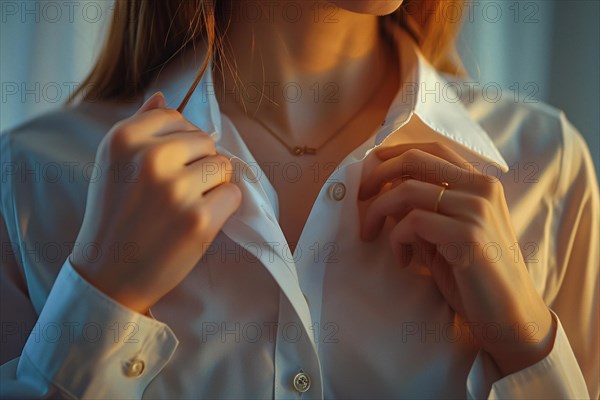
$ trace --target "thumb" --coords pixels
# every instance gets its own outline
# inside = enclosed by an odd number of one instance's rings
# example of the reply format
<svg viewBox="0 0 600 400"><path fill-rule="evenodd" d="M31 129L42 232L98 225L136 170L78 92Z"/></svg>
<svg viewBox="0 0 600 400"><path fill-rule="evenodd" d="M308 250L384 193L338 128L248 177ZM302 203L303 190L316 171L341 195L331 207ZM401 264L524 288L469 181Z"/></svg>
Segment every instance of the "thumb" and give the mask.
<svg viewBox="0 0 600 400"><path fill-rule="evenodd" d="M158 91L145 101L143 105L139 108L135 115L138 115L144 112L149 111L155 109L162 109L166 108L166 101L162 92Z"/></svg>

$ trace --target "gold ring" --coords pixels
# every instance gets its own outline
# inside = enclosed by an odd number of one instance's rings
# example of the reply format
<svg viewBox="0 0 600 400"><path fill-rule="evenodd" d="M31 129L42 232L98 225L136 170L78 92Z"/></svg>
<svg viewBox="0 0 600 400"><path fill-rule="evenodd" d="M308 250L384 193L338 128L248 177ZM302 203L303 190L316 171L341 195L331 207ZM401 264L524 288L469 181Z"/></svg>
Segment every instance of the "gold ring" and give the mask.
<svg viewBox="0 0 600 400"><path fill-rule="evenodd" d="M447 182L442 182L441 185L441 189L436 201L434 209L434 212L437 213L438 211L439 204L442 198L445 191L449 185Z"/></svg>

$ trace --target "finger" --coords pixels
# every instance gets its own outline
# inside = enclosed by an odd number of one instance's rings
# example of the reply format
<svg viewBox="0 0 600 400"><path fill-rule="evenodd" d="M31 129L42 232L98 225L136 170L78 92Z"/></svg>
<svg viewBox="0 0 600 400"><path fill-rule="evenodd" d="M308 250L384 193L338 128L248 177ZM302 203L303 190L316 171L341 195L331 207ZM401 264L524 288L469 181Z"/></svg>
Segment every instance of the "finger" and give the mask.
<svg viewBox="0 0 600 400"><path fill-rule="evenodd" d="M465 168L469 161L466 160L453 150L447 146L441 144L437 142L432 142L430 143L410 143L400 144L392 146L380 147L375 150L375 154L380 160L384 161L391 158L396 157L411 149L419 149L444 159L460 167Z"/></svg>
<svg viewBox="0 0 600 400"><path fill-rule="evenodd" d="M166 109L153 109L140 114L136 114L124 121L127 125L127 130L132 133L145 137L159 136L179 131L194 131L200 129L185 118L177 111L173 109Z"/></svg>
<svg viewBox="0 0 600 400"><path fill-rule="evenodd" d="M204 215L208 215L210 219L208 226L208 233L212 238L220 230L227 220L240 206L242 198L241 190L234 183L222 183L211 190L203 196L201 203L203 208L205 208Z"/></svg>
<svg viewBox="0 0 600 400"><path fill-rule="evenodd" d="M416 209L435 212L454 218L458 221L479 224L489 216L489 203L484 202L481 197L474 195L415 180L407 180L389 190L385 191L373 200L367 207L361 227L361 238L366 241L373 241L381 231L387 217L393 217L397 222L406 217L411 210Z"/></svg>
<svg viewBox="0 0 600 400"><path fill-rule="evenodd" d="M211 154L215 154L215 144L207 135L200 131L193 132L181 132L175 133L173 137L161 140L155 140L137 151L136 158L142 163L148 163L148 166L159 176L166 177L178 173L185 167L190 164Z"/></svg>
<svg viewBox="0 0 600 400"><path fill-rule="evenodd" d="M394 256L401 268L406 268L415 260L419 261L427 266L429 261L436 252L435 246L421 239L417 239L416 241L409 243L392 243L392 237L390 237L390 243L393 249Z"/></svg>
<svg viewBox="0 0 600 400"><path fill-rule="evenodd" d="M188 165L207 156L216 155L216 146L214 140L208 135L201 130L176 132L156 138L156 140L172 160L179 166Z"/></svg>
<svg viewBox="0 0 600 400"><path fill-rule="evenodd" d="M186 204L194 204L202 200L203 196L219 185L226 183L231 181L231 165L228 158L222 155L205 156L202 160L191 164L174 176L168 177L172 185L172 190L176 191L176 197L185 199Z"/></svg>
<svg viewBox="0 0 600 400"><path fill-rule="evenodd" d="M389 240L391 246L395 257L400 267L405 268L409 266L415 259L420 261L426 263L430 254L435 254L436 250L435 244L427 242L417 234L416 230L412 229L408 221L413 220L417 210L413 210L409 215L413 215L407 222L407 218L403 219L394 227L390 233Z"/></svg>
<svg viewBox="0 0 600 400"><path fill-rule="evenodd" d="M443 254L439 252L438 246L424 239L414 230L409 243L405 242L407 236L405 231L406 227L397 225L391 233L390 238L390 243L399 265L404 268L408 267L414 258L419 260L421 264L428 267L434 280L442 295L453 309L458 312L464 311L462 306L460 293L458 289L456 281L453 275L454 270ZM403 249L409 249L410 257L407 263L407 257L402 253L407 251Z"/></svg>
<svg viewBox="0 0 600 400"><path fill-rule="evenodd" d="M429 266L437 255L437 248L435 244L430 243L419 237L416 241L412 246L414 248L413 252L418 258L422 264Z"/></svg>
<svg viewBox="0 0 600 400"><path fill-rule="evenodd" d="M420 209L413 209L394 227L393 232L395 242L400 243L409 243L416 242L418 238L422 238L428 242L437 245L449 242L456 238L456 227L461 223L452 217Z"/></svg>
<svg viewBox="0 0 600 400"><path fill-rule="evenodd" d="M411 209L417 208L427 210L434 210L441 189L440 186L412 179L409 179L376 197L374 201L369 204L366 211L361 232L361 236L363 240L368 241L375 239L383 227L388 216L393 216L400 221Z"/></svg>
<svg viewBox="0 0 600 400"><path fill-rule="evenodd" d="M228 158L220 154L212 156L207 156L189 165L184 173L187 178L188 178L201 194L205 194L219 185L224 183L231 182L233 175L233 167Z"/></svg>
<svg viewBox="0 0 600 400"><path fill-rule="evenodd" d="M448 182L458 189L464 188L468 187L470 171L461 168L441 158L426 152L419 149L411 149L396 157L388 159L377 166L368 174L362 180L359 195L360 200L368 199L378 193L385 184L403 177L409 176L422 181L439 185L442 182Z"/></svg>
<svg viewBox="0 0 600 400"><path fill-rule="evenodd" d="M130 151L136 151L146 146L148 142L162 136L177 132L199 132L205 133L190 122L186 120L183 116L176 111L171 109L155 109L144 112L143 114L135 115L116 124L111 131L111 141L120 149Z"/></svg>
<svg viewBox="0 0 600 400"><path fill-rule="evenodd" d="M414 209L409 212L405 218L398 222L390 234L390 241L393 245L412 243L417 242L421 239L436 246L439 254L450 264L456 267L465 267L469 265L471 261L471 245L475 245L473 240L470 240L467 234L467 223L449 216L418 209Z"/></svg>
<svg viewBox="0 0 600 400"><path fill-rule="evenodd" d="M157 109L162 109L166 108L166 101L162 92L159 91L155 93L145 101L143 105L138 110L134 115L138 115L150 110Z"/></svg>

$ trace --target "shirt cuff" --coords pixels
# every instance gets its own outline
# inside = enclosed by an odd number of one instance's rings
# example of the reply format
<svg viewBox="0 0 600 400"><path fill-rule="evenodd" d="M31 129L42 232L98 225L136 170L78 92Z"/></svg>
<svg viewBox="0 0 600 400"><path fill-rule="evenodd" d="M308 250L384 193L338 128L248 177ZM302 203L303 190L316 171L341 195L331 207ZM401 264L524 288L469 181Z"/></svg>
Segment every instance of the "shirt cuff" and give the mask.
<svg viewBox="0 0 600 400"><path fill-rule="evenodd" d="M127 308L109 297L84 280L74 269L67 258L60 271L38 320L26 342L17 372L19 379L33 383L41 377L75 398L140 398L149 383L169 361L178 345L178 341L172 330L165 324Z"/></svg>
<svg viewBox="0 0 600 400"><path fill-rule="evenodd" d="M478 398L498 399L502 398L523 399L589 398L585 381L565 332L556 314L550 310L556 324L556 334L552 349L546 357L533 365L509 375L503 377L488 353L480 351L477 356L467 378L467 396L471 399Z"/></svg>

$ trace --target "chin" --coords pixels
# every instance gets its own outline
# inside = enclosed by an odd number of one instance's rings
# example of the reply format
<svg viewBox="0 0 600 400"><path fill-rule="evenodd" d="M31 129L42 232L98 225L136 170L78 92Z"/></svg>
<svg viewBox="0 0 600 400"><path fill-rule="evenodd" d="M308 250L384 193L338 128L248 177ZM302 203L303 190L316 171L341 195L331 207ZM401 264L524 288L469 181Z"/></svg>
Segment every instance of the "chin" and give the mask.
<svg viewBox="0 0 600 400"><path fill-rule="evenodd" d="M403 2L403 0L328 0L328 2L348 11L364 14L376 15L379 16L391 14L399 8Z"/></svg>

